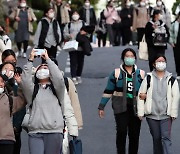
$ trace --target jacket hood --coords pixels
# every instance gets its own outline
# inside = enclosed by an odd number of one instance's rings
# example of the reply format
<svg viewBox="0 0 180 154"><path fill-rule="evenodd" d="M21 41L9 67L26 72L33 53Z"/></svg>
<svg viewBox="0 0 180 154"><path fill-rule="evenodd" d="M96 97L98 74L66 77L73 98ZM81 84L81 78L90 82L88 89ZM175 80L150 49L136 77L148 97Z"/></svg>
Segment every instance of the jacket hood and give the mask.
<svg viewBox="0 0 180 154"><path fill-rule="evenodd" d="M165 71L164 78L167 78L172 76L172 73L171 73L167 71ZM157 74L155 70L153 70L152 73L152 75L156 77L157 78L158 78ZM149 74L151 73L146 73Z"/></svg>
<svg viewBox="0 0 180 154"><path fill-rule="evenodd" d="M126 72L123 67L124 64L121 64L120 67L120 69L124 71L126 74ZM135 72L137 69L137 65L134 65Z"/></svg>

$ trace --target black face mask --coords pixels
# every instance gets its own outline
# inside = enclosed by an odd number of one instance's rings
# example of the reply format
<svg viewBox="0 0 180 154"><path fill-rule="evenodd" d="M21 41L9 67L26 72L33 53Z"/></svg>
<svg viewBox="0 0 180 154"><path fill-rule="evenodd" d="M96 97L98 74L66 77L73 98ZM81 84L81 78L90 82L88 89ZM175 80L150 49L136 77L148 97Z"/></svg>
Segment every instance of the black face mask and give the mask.
<svg viewBox="0 0 180 154"><path fill-rule="evenodd" d="M0 33L1 37L4 33L4 31L1 30Z"/></svg>

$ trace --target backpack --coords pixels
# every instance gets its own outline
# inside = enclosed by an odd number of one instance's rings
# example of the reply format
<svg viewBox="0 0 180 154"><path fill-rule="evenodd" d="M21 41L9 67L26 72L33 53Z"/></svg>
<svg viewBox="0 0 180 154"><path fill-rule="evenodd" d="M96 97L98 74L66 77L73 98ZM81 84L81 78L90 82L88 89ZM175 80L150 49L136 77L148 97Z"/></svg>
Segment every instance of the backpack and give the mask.
<svg viewBox="0 0 180 154"><path fill-rule="evenodd" d="M168 39L168 37L165 25L165 23L161 23L159 26L158 24L156 30L155 28L152 34L153 40L154 47L155 46L166 46L168 41L167 37ZM156 24L152 21L149 22L153 25Z"/></svg>
<svg viewBox="0 0 180 154"><path fill-rule="evenodd" d="M147 90L148 90L150 86L151 76L149 75L147 75ZM168 82L168 86L171 81L171 89L174 83L175 79L172 75Z"/></svg>

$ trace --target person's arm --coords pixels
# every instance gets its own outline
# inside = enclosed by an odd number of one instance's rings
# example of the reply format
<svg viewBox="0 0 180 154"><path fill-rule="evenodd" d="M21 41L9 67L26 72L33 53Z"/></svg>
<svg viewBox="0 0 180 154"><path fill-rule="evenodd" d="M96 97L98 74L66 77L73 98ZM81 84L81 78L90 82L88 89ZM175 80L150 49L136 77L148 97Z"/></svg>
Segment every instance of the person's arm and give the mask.
<svg viewBox="0 0 180 154"><path fill-rule="evenodd" d="M82 129L83 125L83 123L81 109L79 100L77 90L73 82L69 77L68 80L69 85L69 89L68 93L71 101L71 104L73 108L76 119L78 124L78 128L81 129Z"/></svg>
<svg viewBox="0 0 180 154"><path fill-rule="evenodd" d="M22 109L24 106L25 108L26 103L27 104L24 94L23 96L23 92L21 88L18 88L18 91L17 96L12 96L13 100L13 108L12 112L13 114L18 111Z"/></svg>
<svg viewBox="0 0 180 154"><path fill-rule="evenodd" d="M38 24L34 37L34 47L37 48L39 44L39 39L41 32L42 28L42 24L41 20Z"/></svg>
<svg viewBox="0 0 180 154"><path fill-rule="evenodd" d="M116 86L115 71L113 71L109 77L106 88L105 89L99 105L98 107L99 111L103 111L107 103L112 96L112 95L114 92ZM101 115L100 116L102 119Z"/></svg>
<svg viewBox="0 0 180 154"><path fill-rule="evenodd" d="M134 32L137 28L137 9L135 7L133 10L133 18L132 29Z"/></svg>
<svg viewBox="0 0 180 154"><path fill-rule="evenodd" d="M138 116L140 119L141 121L144 116L144 105L145 107L144 103L145 99L144 98L144 94L146 98L147 94L146 96L147 90L147 77L145 77L141 84L138 94L137 101L137 112Z"/></svg>
<svg viewBox="0 0 180 154"><path fill-rule="evenodd" d="M70 34L69 24L70 24L72 23L68 23L67 25L66 23L63 33L65 40L70 40L72 38Z"/></svg>
<svg viewBox="0 0 180 154"><path fill-rule="evenodd" d="M24 67L21 77L21 83L19 83L19 84L22 89L24 95L29 105L30 104L32 103L32 98L34 87L34 85L32 77L32 70L34 58L35 54L33 49L30 55L30 57L26 65L24 65Z"/></svg>
<svg viewBox="0 0 180 154"><path fill-rule="evenodd" d="M172 88L170 96L171 95L172 96L171 109L171 117L173 118L177 118L178 114L179 106L180 99L180 95L179 86L177 80L175 80L173 85Z"/></svg>
<svg viewBox="0 0 180 154"><path fill-rule="evenodd" d="M37 19L32 9L30 8L29 7L30 18L32 19L31 22L36 21L37 21Z"/></svg>
<svg viewBox="0 0 180 154"><path fill-rule="evenodd" d="M170 34L169 29L166 24L165 27L167 35L167 43L169 39L170 38Z"/></svg>
<svg viewBox="0 0 180 154"><path fill-rule="evenodd" d="M169 30L170 33L169 42L173 48L174 46L175 48L175 43L174 45L175 41L174 43L175 37L174 39L175 35L174 32L175 34L174 29L174 24L176 23L172 23Z"/></svg>
<svg viewBox="0 0 180 154"><path fill-rule="evenodd" d="M59 37L59 42L57 42L57 45L59 45L61 41L62 38L61 33L60 27L57 21L57 30Z"/></svg>

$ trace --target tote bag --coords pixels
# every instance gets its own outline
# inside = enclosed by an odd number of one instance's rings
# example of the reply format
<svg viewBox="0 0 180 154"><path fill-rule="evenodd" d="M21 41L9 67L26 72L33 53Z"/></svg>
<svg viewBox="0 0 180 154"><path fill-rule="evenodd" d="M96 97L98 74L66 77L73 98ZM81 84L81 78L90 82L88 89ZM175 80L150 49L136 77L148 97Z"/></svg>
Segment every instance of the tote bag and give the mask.
<svg viewBox="0 0 180 154"><path fill-rule="evenodd" d="M145 35L144 35L141 42L140 41L139 48L139 59L144 60L148 60L148 49L147 44L145 39Z"/></svg>
<svg viewBox="0 0 180 154"><path fill-rule="evenodd" d="M70 154L82 154L82 142L79 138L78 140L77 137L74 137L73 140L70 140L69 145Z"/></svg>

